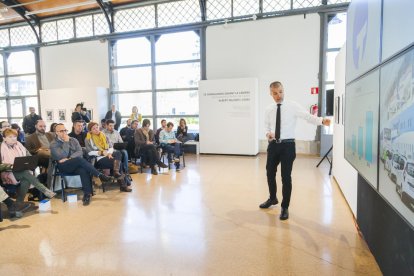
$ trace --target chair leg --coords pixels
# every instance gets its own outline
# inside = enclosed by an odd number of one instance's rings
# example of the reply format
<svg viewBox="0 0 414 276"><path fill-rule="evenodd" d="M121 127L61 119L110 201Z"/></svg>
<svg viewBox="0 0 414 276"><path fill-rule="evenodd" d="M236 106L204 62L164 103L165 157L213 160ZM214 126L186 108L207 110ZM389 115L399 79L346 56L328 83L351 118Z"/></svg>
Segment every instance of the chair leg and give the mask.
<svg viewBox="0 0 414 276"><path fill-rule="evenodd" d="M61 178L61 197L63 202L67 201L66 200L65 189L65 185L64 183L65 181L62 175Z"/></svg>
<svg viewBox="0 0 414 276"><path fill-rule="evenodd" d="M185 155L183 150L182 155L183 163L183 167L187 166L185 164Z"/></svg>
<svg viewBox="0 0 414 276"><path fill-rule="evenodd" d="M4 221L3 220L1 208L1 203L0 205L0 222Z"/></svg>

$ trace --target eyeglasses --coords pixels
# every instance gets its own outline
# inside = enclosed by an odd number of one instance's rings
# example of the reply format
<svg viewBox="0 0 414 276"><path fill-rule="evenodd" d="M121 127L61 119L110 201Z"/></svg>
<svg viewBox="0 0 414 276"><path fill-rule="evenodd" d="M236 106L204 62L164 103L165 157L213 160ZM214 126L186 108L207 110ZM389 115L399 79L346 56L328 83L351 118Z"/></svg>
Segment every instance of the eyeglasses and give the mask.
<svg viewBox="0 0 414 276"><path fill-rule="evenodd" d="M60 130L56 132L62 133L66 133L69 131L65 129L64 130Z"/></svg>

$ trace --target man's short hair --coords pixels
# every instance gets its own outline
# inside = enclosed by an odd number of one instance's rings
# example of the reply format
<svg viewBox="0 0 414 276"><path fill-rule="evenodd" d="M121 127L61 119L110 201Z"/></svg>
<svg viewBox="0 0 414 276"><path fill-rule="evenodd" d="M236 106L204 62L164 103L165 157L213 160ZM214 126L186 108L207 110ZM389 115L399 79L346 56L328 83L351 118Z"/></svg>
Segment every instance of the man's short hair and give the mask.
<svg viewBox="0 0 414 276"><path fill-rule="evenodd" d="M42 121L44 120L41 119L37 120L35 125L37 125L41 122L44 122Z"/></svg>
<svg viewBox="0 0 414 276"><path fill-rule="evenodd" d="M280 81L274 81L276 82L272 82L269 87L272 88L277 88L283 85L282 84Z"/></svg>
<svg viewBox="0 0 414 276"><path fill-rule="evenodd" d="M131 120L131 125L137 122L138 123L140 122L137 120L133 120L132 122Z"/></svg>
<svg viewBox="0 0 414 276"><path fill-rule="evenodd" d="M167 127L170 127L175 125L171 122L168 122L167 125Z"/></svg>
<svg viewBox="0 0 414 276"><path fill-rule="evenodd" d="M161 125L163 122L166 122L166 119L162 119L161 121Z"/></svg>
<svg viewBox="0 0 414 276"><path fill-rule="evenodd" d="M75 119L74 124L79 123L83 124L86 122L83 120L76 120Z"/></svg>
<svg viewBox="0 0 414 276"><path fill-rule="evenodd" d="M112 119L108 119L107 121L106 119L106 125L112 124L116 124L115 123Z"/></svg>
<svg viewBox="0 0 414 276"><path fill-rule="evenodd" d="M101 122L102 123L106 123L106 119L102 119Z"/></svg>

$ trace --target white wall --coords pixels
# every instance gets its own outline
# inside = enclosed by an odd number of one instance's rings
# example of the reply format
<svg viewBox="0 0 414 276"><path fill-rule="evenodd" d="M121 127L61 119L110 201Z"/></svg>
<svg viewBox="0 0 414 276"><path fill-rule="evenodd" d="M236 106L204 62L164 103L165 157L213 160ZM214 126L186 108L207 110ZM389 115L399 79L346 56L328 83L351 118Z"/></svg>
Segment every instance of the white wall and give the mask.
<svg viewBox="0 0 414 276"><path fill-rule="evenodd" d="M105 116L108 105L108 89L101 87L84 87L80 88L68 88L56 89L40 90L40 100L42 108L41 115L48 127L52 122L47 121L46 110L53 110L54 118L54 122L59 122L58 115L59 110L66 110L66 121L63 122L68 130L72 129L72 125L71 118L72 112L75 108L76 104L83 100L84 104L84 107L93 112L91 121L99 122Z"/></svg>
<svg viewBox="0 0 414 276"><path fill-rule="evenodd" d="M357 172L344 157L344 125L342 125L342 107L345 107L344 103L341 103L339 111L340 117L340 124L334 124L333 147L333 163L332 174L338 183L340 188L346 199L355 217L357 216ZM341 102L344 98L341 96L345 94L345 79L346 47L344 46L340 51L336 58L335 75L335 84L334 97L341 97Z"/></svg>
<svg viewBox="0 0 414 276"><path fill-rule="evenodd" d="M307 109L318 101L317 95L310 95L310 88L318 85L320 29L320 19L318 14L305 15L299 15L263 20L208 27L206 34L206 53L207 79L240 78L252 77L259 79L259 139L264 140L264 109L273 101L269 94L269 83L278 80L284 84L285 92L285 97L297 101ZM296 136L297 140L315 140L316 127L300 120L297 125Z"/></svg>
<svg viewBox="0 0 414 276"><path fill-rule="evenodd" d="M93 41L88 42L74 43L69 44L50 46L40 48L40 63L41 69L42 89L55 89L81 87L102 87L109 88L109 71L108 42ZM77 100L82 102L82 97Z"/></svg>

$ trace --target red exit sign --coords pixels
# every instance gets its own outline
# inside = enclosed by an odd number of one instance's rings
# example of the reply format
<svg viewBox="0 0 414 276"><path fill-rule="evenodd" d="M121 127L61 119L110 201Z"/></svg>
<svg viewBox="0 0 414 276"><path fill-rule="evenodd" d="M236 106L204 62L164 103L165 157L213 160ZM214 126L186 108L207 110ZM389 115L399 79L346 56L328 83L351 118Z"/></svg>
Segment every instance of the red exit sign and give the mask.
<svg viewBox="0 0 414 276"><path fill-rule="evenodd" d="M318 94L319 90L319 88L317 87L312 87L311 90L311 94L314 95L314 94Z"/></svg>

